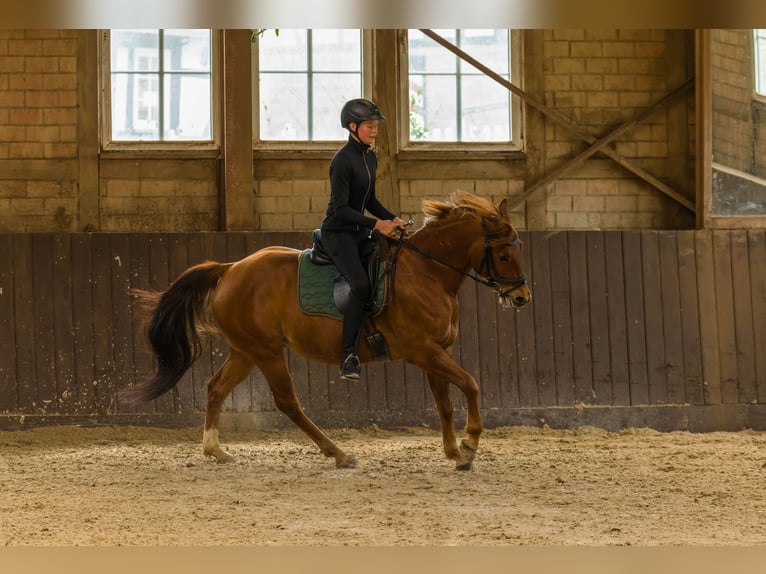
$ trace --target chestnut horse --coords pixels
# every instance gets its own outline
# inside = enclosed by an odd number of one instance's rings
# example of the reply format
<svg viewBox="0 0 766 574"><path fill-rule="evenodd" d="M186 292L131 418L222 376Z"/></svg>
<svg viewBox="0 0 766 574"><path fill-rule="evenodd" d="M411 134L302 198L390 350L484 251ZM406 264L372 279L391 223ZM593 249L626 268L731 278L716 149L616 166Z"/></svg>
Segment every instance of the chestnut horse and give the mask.
<svg viewBox="0 0 766 574"><path fill-rule="evenodd" d="M297 293L299 250L271 245L233 263L205 262L186 269L165 291L138 293L150 307L148 338L158 364L153 378L128 390L131 403L154 399L174 387L201 352L199 333L212 326L203 319L209 307L228 346L228 357L209 381L202 451L223 463L233 458L220 447L218 430L221 405L233 388L258 366L270 387L276 406L315 442L325 456L334 458L337 467L354 467L357 461L338 447L306 416L296 394L283 352L285 345L313 361L340 364L341 320L304 313L299 306ZM440 418L444 450L459 470L470 470L482 430L477 381L454 362L450 349L456 339L458 324L458 290L467 276L494 289L502 306L522 307L532 298L523 269L522 242L509 220L505 199L498 205L467 192L456 192L447 201L423 200L424 225L408 237L388 240L397 248L392 267L393 297L374 321L387 341L391 360L402 359L425 370ZM457 385L467 400L466 438L457 443L449 384ZM373 359L367 344L361 344L358 352L362 363Z"/></svg>

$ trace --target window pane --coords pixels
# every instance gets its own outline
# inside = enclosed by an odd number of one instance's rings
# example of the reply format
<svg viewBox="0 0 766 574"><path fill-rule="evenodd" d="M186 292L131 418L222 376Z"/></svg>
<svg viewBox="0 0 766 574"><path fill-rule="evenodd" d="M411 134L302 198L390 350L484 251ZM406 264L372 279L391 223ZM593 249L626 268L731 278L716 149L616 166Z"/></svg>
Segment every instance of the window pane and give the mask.
<svg viewBox="0 0 766 574"><path fill-rule="evenodd" d="M164 66L166 71L209 72L210 66L211 30L164 30Z"/></svg>
<svg viewBox="0 0 766 574"><path fill-rule="evenodd" d="M361 97L360 76L355 74L316 74L314 78L313 103L313 118L314 128L312 140L333 140L346 139L349 134L340 126L340 111L344 103L349 99Z"/></svg>
<svg viewBox="0 0 766 574"><path fill-rule="evenodd" d="M438 73L442 72L455 73L457 65L457 57L418 30L409 30L408 37L409 69L411 73ZM454 30L433 30L438 34L450 42L455 43L456 34Z"/></svg>
<svg viewBox="0 0 766 574"><path fill-rule="evenodd" d="M278 35L273 31L268 30L261 35L258 40L259 63L261 71L306 71L308 65L307 30L280 30Z"/></svg>
<svg viewBox="0 0 766 574"><path fill-rule="evenodd" d="M510 123L510 92L489 78L482 76L467 76L462 78L461 100L462 104L461 116L462 122L462 128L461 141L483 141L487 142L498 141L510 141L509 129Z"/></svg>
<svg viewBox="0 0 766 574"><path fill-rule="evenodd" d="M305 74L262 74L260 76L260 137L265 140L308 140L308 100L307 78Z"/></svg>
<svg viewBox="0 0 766 574"><path fill-rule="evenodd" d="M457 141L457 135L456 84L454 76L423 76L422 81L422 91L423 99L422 114L425 133L423 139L430 141Z"/></svg>
<svg viewBox="0 0 766 574"><path fill-rule="evenodd" d="M159 30L113 30L110 35L111 47L111 72L139 71L159 71Z"/></svg>
<svg viewBox="0 0 766 574"><path fill-rule="evenodd" d="M473 66L465 62L449 50L416 30L409 30L409 116L411 141L476 142L509 142L511 137L510 93ZM510 32L505 29L462 29L436 32L500 75L509 78L510 66Z"/></svg>
<svg viewBox="0 0 766 574"><path fill-rule="evenodd" d="M259 93L260 125L259 140L332 141L347 139L346 132L339 126L339 112L345 100L362 96L362 32L358 29L321 29L317 30L280 30L279 35L265 33L257 44L260 74Z"/></svg>
<svg viewBox="0 0 766 574"><path fill-rule="evenodd" d="M361 71L361 30L323 30L312 30L312 63L314 71Z"/></svg>
<svg viewBox="0 0 766 574"><path fill-rule="evenodd" d="M114 30L110 32L111 93L112 139L116 141L141 140L212 140L212 91L211 68L212 30L188 30Z"/></svg>
<svg viewBox="0 0 766 574"><path fill-rule="evenodd" d="M755 29L755 40L756 82L756 91L762 95L766 95L766 29Z"/></svg>
<svg viewBox="0 0 766 574"><path fill-rule="evenodd" d="M461 30L460 48L500 75L507 75L509 68L509 30L499 30L483 29L481 30ZM480 74L481 72L469 64L460 60L461 72Z"/></svg>
<svg viewBox="0 0 766 574"><path fill-rule="evenodd" d="M211 127L210 123L211 107L210 93L211 95L210 79L209 75L177 75L169 74L165 76L164 105L164 140L211 140Z"/></svg>
<svg viewBox="0 0 766 574"><path fill-rule="evenodd" d="M143 140L159 138L159 92L158 77L153 74L149 75L137 74L112 74L112 139L117 140Z"/></svg>

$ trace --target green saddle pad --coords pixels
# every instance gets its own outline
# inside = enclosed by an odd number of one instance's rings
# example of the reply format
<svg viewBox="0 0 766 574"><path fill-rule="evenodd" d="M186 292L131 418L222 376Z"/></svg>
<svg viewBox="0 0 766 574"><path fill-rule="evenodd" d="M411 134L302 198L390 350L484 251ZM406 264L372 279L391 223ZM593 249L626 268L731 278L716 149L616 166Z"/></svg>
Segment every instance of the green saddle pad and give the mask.
<svg viewBox="0 0 766 574"><path fill-rule="evenodd" d="M313 315L323 315L342 320L343 316L337 308L333 299L334 280L337 273L335 265L316 265L310 261L310 249L306 249L299 254L298 295L299 305L303 312ZM380 309L384 305L386 284L385 278L386 266L380 265L375 293L375 304Z"/></svg>

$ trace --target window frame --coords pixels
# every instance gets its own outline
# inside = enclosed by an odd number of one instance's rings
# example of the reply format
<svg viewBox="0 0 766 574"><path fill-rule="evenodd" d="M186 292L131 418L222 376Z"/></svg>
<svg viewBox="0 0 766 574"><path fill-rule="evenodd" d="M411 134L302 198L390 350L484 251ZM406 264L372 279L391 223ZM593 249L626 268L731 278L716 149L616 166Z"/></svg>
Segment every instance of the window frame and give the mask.
<svg viewBox="0 0 766 574"><path fill-rule="evenodd" d="M336 151L345 140L265 140L260 138L260 65L257 39L251 43L252 77L252 146L254 151L296 151L319 152ZM361 33L362 65L361 73L362 77L362 97L372 98L374 73L373 30L369 29L359 29ZM274 33L270 29L264 33Z"/></svg>
<svg viewBox="0 0 766 574"><path fill-rule="evenodd" d="M399 117L400 149L411 155L417 152L484 152L493 153L523 152L524 148L523 133L523 106L520 98L511 92L511 124L510 128L511 140L507 142L473 142L411 141L409 137L410 130L409 119L409 74L408 29L399 30L399 97L402 112ZM523 77L522 30L509 29L509 47L510 81L515 85L523 89Z"/></svg>
<svg viewBox="0 0 766 574"><path fill-rule="evenodd" d="M753 40L753 98L760 102L766 102L766 79L760 88L763 91L759 91L759 80L761 76L761 69L763 69L763 75L766 76L766 57L762 61L760 57L759 42L766 46L766 29L753 29L752 42Z"/></svg>
<svg viewBox="0 0 766 574"><path fill-rule="evenodd" d="M211 64L210 68L211 86L211 140L112 140L112 100L111 77L111 29L101 29L99 33L100 87L100 110L101 114L100 145L101 152L107 155L111 152L122 155L134 152L144 155L148 152L160 152L181 156L188 155L217 157L220 153L222 128L221 122L221 79L222 35L220 30L211 29Z"/></svg>

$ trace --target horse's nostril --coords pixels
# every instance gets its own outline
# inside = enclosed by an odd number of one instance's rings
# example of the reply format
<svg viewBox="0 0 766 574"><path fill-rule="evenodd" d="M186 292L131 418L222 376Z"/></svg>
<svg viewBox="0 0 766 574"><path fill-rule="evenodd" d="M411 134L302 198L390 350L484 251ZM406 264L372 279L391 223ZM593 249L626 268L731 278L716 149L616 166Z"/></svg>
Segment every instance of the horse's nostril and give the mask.
<svg viewBox="0 0 766 574"><path fill-rule="evenodd" d="M520 307L525 305L528 303L528 299L523 296L515 296L514 298L514 302L517 307Z"/></svg>

